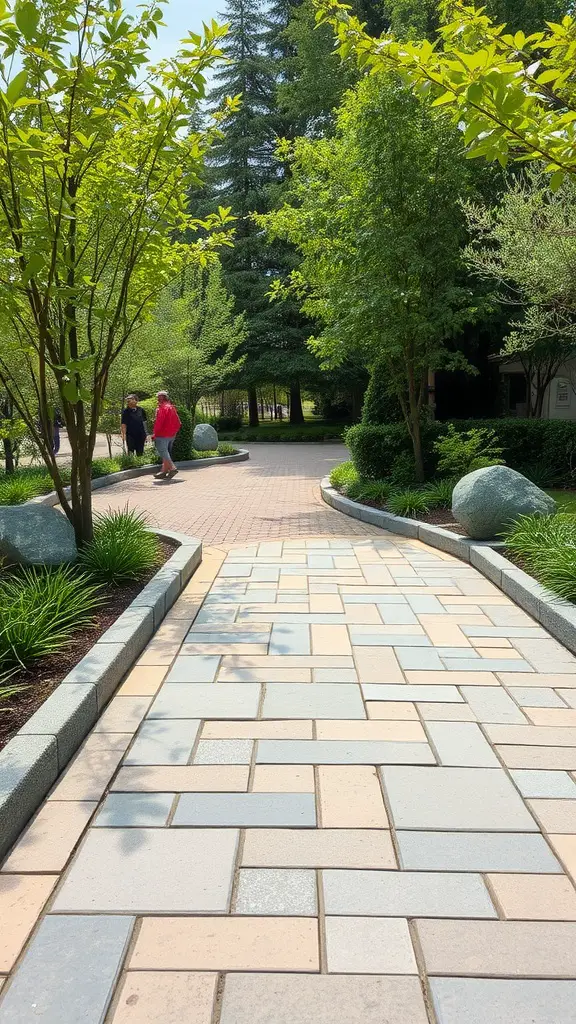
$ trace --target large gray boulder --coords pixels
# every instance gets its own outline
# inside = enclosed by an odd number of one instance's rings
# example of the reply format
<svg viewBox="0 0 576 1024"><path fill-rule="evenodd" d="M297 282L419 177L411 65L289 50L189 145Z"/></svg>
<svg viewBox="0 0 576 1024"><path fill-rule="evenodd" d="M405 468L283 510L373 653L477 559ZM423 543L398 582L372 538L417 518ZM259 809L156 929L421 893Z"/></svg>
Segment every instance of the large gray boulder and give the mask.
<svg viewBox="0 0 576 1024"><path fill-rule="evenodd" d="M521 474L505 466L495 465L471 472L462 478L455 486L452 499L452 511L457 522L461 524L472 539L495 539L509 524L520 516L536 513L541 514L553 514L556 510L556 501Z"/></svg>
<svg viewBox="0 0 576 1024"><path fill-rule="evenodd" d="M73 528L65 515L56 509L38 504L28 504L15 506L0 506L0 555L10 563L29 565L57 565L74 561L77 557L77 550Z"/></svg>
<svg viewBox="0 0 576 1024"><path fill-rule="evenodd" d="M193 433L193 446L196 451L215 451L218 447L218 436L216 430L210 424L197 424Z"/></svg>

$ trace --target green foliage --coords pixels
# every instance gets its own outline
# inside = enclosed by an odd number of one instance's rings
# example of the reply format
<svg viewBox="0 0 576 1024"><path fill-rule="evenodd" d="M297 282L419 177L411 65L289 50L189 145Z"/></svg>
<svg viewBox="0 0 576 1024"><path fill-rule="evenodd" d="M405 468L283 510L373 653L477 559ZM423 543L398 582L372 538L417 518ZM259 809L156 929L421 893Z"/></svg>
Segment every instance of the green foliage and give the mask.
<svg viewBox="0 0 576 1024"><path fill-rule="evenodd" d="M39 493L37 485L35 481L29 478L23 478L15 473L9 476L0 478L0 505L16 505L24 503L34 497Z"/></svg>
<svg viewBox="0 0 576 1024"><path fill-rule="evenodd" d="M174 441L172 453L172 458L174 462L184 461L189 460L192 456L193 421L192 416L186 407L178 406L178 412L181 422L181 426Z"/></svg>
<svg viewBox="0 0 576 1024"><path fill-rule="evenodd" d="M214 423L215 429L218 431L234 431L242 428L242 418L239 416L220 416L215 418Z"/></svg>
<svg viewBox="0 0 576 1024"><path fill-rule="evenodd" d="M453 489L458 479L446 479L433 481L425 487L428 505L430 509L439 508L451 509Z"/></svg>
<svg viewBox="0 0 576 1024"><path fill-rule="evenodd" d="M390 382L385 361L378 361L373 368L365 395L362 413L362 422L366 424L377 424L399 422L403 419L401 406L397 396L390 392Z"/></svg>
<svg viewBox="0 0 576 1024"><path fill-rule="evenodd" d="M113 458L103 457L92 460L92 479L95 479L112 474L120 469L120 459L112 457Z"/></svg>
<svg viewBox="0 0 576 1024"><path fill-rule="evenodd" d="M79 564L86 574L97 583L116 586L140 580L158 564L160 559L160 549L157 537L147 529L147 518L145 514L137 512L126 507L122 510L113 510L94 516L94 538L80 551Z"/></svg>
<svg viewBox="0 0 576 1024"><path fill-rule="evenodd" d="M395 492L390 495L387 502L387 510L394 515L411 518L415 518L419 515L427 513L430 507L426 490L408 489L404 490Z"/></svg>
<svg viewBox="0 0 576 1024"><path fill-rule="evenodd" d="M371 481L357 480L350 483L345 490L346 496L353 500L361 503L369 501L378 505L384 506L387 500L391 490L391 486L390 482L382 480L376 481Z"/></svg>
<svg viewBox="0 0 576 1024"><path fill-rule="evenodd" d="M262 424L256 428L244 427L238 430L223 433L224 439L245 442L305 442L335 440L341 439L345 428L338 424L327 424L307 423L300 426L292 426L284 422L278 422L274 424Z"/></svg>
<svg viewBox="0 0 576 1024"><path fill-rule="evenodd" d="M352 461L347 461L333 468L329 477L331 485L338 490L345 491L349 485L358 481L358 473Z"/></svg>
<svg viewBox="0 0 576 1024"><path fill-rule="evenodd" d="M460 477L475 470L503 463L502 457L503 451L494 430L483 428L474 428L464 433L458 432L453 424L449 424L447 433L434 444L433 448L438 457L438 469L441 474Z"/></svg>
<svg viewBox="0 0 576 1024"><path fill-rule="evenodd" d="M576 20L570 12L527 37L531 24L522 24L522 30L511 36L503 24L492 22L484 7L477 8L459 0L443 0L440 7L443 20L442 45L434 48L428 40L402 43L370 37L350 10L336 0L317 0L320 24L331 23L336 31L340 56L347 58L354 54L364 69L399 73L418 95L434 96L436 105L448 110L456 122L465 125L464 140L471 156L500 161L504 165L511 159L546 160L546 171L552 174L552 186L556 187L567 175L576 175L576 130L574 122ZM507 5L511 11L518 10L515 0Z"/></svg>
<svg viewBox="0 0 576 1024"><path fill-rule="evenodd" d="M216 454L220 456L231 456L237 454L238 450L234 445L224 442L220 442Z"/></svg>
<svg viewBox="0 0 576 1024"><path fill-rule="evenodd" d="M99 587L90 581L86 575L79 574L76 567L65 566L54 569L21 568L17 571L4 571L0 580L0 667L26 666L39 658L54 654L68 646L75 633L92 624L94 611L101 603Z"/></svg>
<svg viewBox="0 0 576 1024"><path fill-rule="evenodd" d="M525 569L534 576L545 586L566 600L576 601L576 516L560 513L554 516L523 516L512 526L505 536L507 548L518 558Z"/></svg>

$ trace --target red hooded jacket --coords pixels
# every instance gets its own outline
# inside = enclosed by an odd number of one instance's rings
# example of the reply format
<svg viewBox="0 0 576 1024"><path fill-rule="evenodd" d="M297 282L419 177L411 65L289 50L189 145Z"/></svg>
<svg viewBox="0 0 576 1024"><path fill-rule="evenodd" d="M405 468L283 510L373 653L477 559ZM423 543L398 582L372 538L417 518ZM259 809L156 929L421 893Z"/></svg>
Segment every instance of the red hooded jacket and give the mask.
<svg viewBox="0 0 576 1024"><path fill-rule="evenodd" d="M170 438L175 437L181 426L181 421L174 406L168 400L159 405L156 413L153 430L153 437L165 437Z"/></svg>

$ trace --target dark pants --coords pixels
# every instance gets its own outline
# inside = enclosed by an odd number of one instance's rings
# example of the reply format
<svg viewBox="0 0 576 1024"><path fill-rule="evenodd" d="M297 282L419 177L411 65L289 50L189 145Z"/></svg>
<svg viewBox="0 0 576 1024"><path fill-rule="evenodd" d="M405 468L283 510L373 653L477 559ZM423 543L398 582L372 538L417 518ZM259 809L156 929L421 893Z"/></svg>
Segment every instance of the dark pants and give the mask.
<svg viewBox="0 0 576 1024"><path fill-rule="evenodd" d="M139 436L135 437L127 433L126 438L127 453L139 456L143 455L145 442L145 436Z"/></svg>

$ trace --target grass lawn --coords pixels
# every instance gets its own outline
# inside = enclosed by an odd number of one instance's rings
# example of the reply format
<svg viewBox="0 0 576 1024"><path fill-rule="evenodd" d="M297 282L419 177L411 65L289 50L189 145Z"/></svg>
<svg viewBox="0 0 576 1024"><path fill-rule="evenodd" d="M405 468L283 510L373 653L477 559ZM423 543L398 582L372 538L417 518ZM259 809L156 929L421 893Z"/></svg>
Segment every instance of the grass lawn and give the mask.
<svg viewBox="0 0 576 1024"><path fill-rule="evenodd" d="M576 491L564 490L549 490L546 492L556 500L561 511L576 514Z"/></svg>

